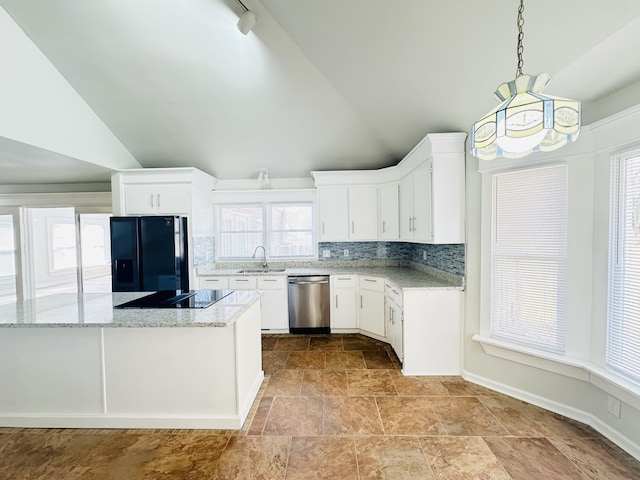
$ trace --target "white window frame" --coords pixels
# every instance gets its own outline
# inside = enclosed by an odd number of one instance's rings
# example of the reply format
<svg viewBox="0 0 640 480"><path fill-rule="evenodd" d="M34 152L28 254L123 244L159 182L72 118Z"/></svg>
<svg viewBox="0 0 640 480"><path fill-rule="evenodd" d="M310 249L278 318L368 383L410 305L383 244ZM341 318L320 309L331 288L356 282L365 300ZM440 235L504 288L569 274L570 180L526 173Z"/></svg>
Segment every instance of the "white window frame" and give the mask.
<svg viewBox="0 0 640 480"><path fill-rule="evenodd" d="M244 203L240 202L217 203L215 208L216 216L216 235L219 244L223 230L221 223L220 209L227 207L257 207L262 209L263 222L263 226L261 234L261 245L265 248L266 258L269 261L302 261L317 260L318 256L317 233L315 228L316 222L316 206L313 201L303 200L296 200L294 201L268 201ZM311 241L312 251L310 255L300 256L274 256L270 250L270 237L273 232L271 222L271 214L270 210L272 206L307 206L311 208L311 228L308 230L312 237ZM221 256L221 249L216 246L215 253L216 262L252 261L262 259L261 251L255 258L250 256L246 257L225 257Z"/></svg>

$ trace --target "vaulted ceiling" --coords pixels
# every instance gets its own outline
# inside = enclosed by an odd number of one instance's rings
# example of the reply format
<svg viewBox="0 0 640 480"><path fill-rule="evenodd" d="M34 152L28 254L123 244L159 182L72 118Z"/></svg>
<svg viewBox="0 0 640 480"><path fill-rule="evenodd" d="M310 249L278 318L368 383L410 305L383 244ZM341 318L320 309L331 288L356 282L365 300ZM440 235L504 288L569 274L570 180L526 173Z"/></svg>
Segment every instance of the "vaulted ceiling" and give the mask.
<svg viewBox="0 0 640 480"><path fill-rule="evenodd" d="M195 166L219 178L256 178L259 168L268 168L272 177L307 177L310 170L377 168L397 163L427 132L468 131L474 121L496 105L492 93L498 84L515 78L518 0L244 0L258 18L254 31L243 37L234 25L243 9L235 0L142 0L120 1L53 0L0 0L6 11L131 154L144 167ZM609 113L607 98L618 94L617 109L640 103L640 59L633 50L640 44L640 3L636 0L529 0L525 1L524 73L550 72L553 80L546 92L583 101L583 121L587 124ZM55 170L47 171L46 153L21 155L18 148L3 149L0 141L0 163L5 167L21 165L0 183L40 183L61 181ZM108 168L97 169L78 163L65 180L86 181L108 178Z"/></svg>

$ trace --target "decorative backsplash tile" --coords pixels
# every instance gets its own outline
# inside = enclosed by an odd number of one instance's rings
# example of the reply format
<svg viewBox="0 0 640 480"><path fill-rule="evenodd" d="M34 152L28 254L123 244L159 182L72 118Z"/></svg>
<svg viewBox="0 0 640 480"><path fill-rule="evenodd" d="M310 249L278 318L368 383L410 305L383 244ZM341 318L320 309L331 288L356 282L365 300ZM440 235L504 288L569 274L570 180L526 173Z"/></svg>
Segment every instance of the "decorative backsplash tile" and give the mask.
<svg viewBox="0 0 640 480"><path fill-rule="evenodd" d="M194 267L209 265L215 263L215 239L213 235L209 237L194 237L193 240L194 245L193 252L193 263Z"/></svg>
<svg viewBox="0 0 640 480"><path fill-rule="evenodd" d="M421 244L402 242L319 242L318 247L319 262L352 262L366 260L393 260L414 262L458 275L464 275L465 267L465 244L449 244L443 245ZM324 257L323 253L327 250L331 253L329 257Z"/></svg>

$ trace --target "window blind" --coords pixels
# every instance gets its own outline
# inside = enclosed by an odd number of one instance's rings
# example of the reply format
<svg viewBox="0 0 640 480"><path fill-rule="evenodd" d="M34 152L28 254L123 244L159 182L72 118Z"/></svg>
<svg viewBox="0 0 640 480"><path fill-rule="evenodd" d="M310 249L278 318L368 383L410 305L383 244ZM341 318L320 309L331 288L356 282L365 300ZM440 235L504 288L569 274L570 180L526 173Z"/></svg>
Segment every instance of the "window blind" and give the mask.
<svg viewBox="0 0 640 480"><path fill-rule="evenodd" d="M494 175L492 187L491 298L491 333L493 337L536 348L558 352L564 352L566 279L567 235L567 165L554 166L514 171Z"/></svg>
<svg viewBox="0 0 640 480"><path fill-rule="evenodd" d="M612 163L612 172L610 237L609 241L610 249L607 336L606 358L608 366L636 382L640 382L640 151L634 154L616 159Z"/></svg>

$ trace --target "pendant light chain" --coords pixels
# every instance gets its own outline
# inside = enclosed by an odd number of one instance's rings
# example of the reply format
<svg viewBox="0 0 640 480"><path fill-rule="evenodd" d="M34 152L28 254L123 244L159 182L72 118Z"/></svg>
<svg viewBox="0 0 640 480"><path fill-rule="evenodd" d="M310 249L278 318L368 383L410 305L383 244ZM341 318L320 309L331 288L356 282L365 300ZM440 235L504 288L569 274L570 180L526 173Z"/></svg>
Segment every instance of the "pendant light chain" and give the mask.
<svg viewBox="0 0 640 480"><path fill-rule="evenodd" d="M522 68L523 70L523 41L524 35L523 30L524 20L523 16L524 6L524 0L520 0L520 5L518 11L517 23L518 29L517 57L518 57L517 69L515 79L523 75Z"/></svg>

